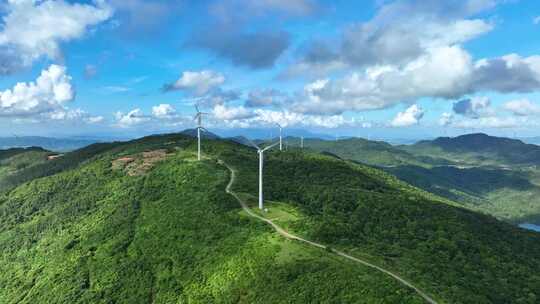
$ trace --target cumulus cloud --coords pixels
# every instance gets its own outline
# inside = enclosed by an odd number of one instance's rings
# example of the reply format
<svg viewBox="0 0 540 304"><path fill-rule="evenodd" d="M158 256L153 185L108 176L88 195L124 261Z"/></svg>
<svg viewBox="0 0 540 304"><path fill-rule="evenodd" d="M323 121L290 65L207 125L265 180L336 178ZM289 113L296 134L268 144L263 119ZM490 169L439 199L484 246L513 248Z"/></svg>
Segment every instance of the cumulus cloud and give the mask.
<svg viewBox="0 0 540 304"><path fill-rule="evenodd" d="M75 93L71 83L71 77L66 74L66 68L58 65L52 65L47 69L42 71L40 75L35 82L24 83L22 82L18 83L11 89L0 92L0 116L25 116L50 112L63 109L66 104L74 99Z"/></svg>
<svg viewBox="0 0 540 304"><path fill-rule="evenodd" d="M223 0L214 2L210 7L210 12L222 21L229 21L233 19L238 19L254 17L259 17L267 15L281 15L297 17L312 15L321 9L317 2L313 0Z"/></svg>
<svg viewBox="0 0 540 304"><path fill-rule="evenodd" d="M96 25L110 18L113 11L102 1L98 1L96 5L82 4L71 4L62 0L57 1L47 0L43 1L23 0L9 0L5 6L7 13L2 19L2 23L0 27L0 73L5 75L15 72L21 68L30 66L35 61L43 57L55 60L61 57L60 43L83 37L89 27Z"/></svg>
<svg viewBox="0 0 540 304"><path fill-rule="evenodd" d="M503 93L518 92L531 92L540 89L540 56L522 57L516 54L511 54L499 58L489 59L482 59L475 63L474 74L471 85L473 91L495 91Z"/></svg>
<svg viewBox="0 0 540 304"><path fill-rule="evenodd" d="M266 125L273 125L277 123L284 127L296 126L313 127L336 128L341 126L350 124L350 125L354 124L354 120L347 120L341 115L308 115L294 112L287 110L278 111L274 110L258 109L254 111L257 116L252 119L250 123Z"/></svg>
<svg viewBox="0 0 540 304"><path fill-rule="evenodd" d="M151 117L144 114L142 110L138 108L135 109L127 113L119 112L118 111L115 115L116 122L116 126L123 128L127 128L139 125L143 123L151 121Z"/></svg>
<svg viewBox="0 0 540 304"><path fill-rule="evenodd" d="M94 116L80 109L71 110L67 109L61 109L50 113L45 113L41 115L48 119L46 120L51 120L69 122L67 121L76 122L82 122L90 124L95 124L100 123L104 121L104 116Z"/></svg>
<svg viewBox="0 0 540 304"><path fill-rule="evenodd" d="M209 93L213 89L221 85L225 82L225 78L222 74L209 70L203 70L201 71L187 71L183 72L180 78L171 84L165 85L164 91L180 90L184 90L189 92L197 96L201 96Z"/></svg>
<svg viewBox="0 0 540 304"><path fill-rule="evenodd" d="M473 98L465 99L454 103L453 107L453 111L457 114L465 116L471 118L476 119L481 117L490 116L494 114L491 106L491 102L489 98L485 97L475 97Z"/></svg>
<svg viewBox="0 0 540 304"><path fill-rule="evenodd" d="M481 19L469 19L476 13L493 7L494 3L485 3L479 4L475 1L395 1L382 6L374 18L367 22L354 24L345 28L339 38L333 38L326 40L317 39L310 42L305 48L305 52L300 60L287 71L286 75L296 75L302 72L322 71L350 67L363 67L377 65L404 65L426 54L430 49L454 46L471 40L492 30L494 25Z"/></svg>
<svg viewBox="0 0 540 304"><path fill-rule="evenodd" d="M448 113L446 112L442 114L439 120L439 125L443 126L444 127L450 126L453 122L454 118L454 116L452 113Z"/></svg>
<svg viewBox="0 0 540 304"><path fill-rule="evenodd" d="M414 125L417 125L424 115L424 110L415 104L406 109L404 112L399 112L396 116L391 122L391 126L396 127L406 127Z"/></svg>
<svg viewBox="0 0 540 304"><path fill-rule="evenodd" d="M503 109L511 112L517 116L531 116L540 114L540 106L527 99L517 99L519 100L514 100L507 102L503 105Z"/></svg>
<svg viewBox="0 0 540 304"><path fill-rule="evenodd" d="M423 56L401 68L393 66L379 66L366 69L364 73L354 72L344 77L332 80L328 79L318 80L306 85L299 101L293 104L294 109L301 112L323 114L328 113L337 114L347 111L361 111L387 108L401 102L410 102L422 97L434 97L451 98L462 95L468 91L472 72L471 58L464 50L457 46L433 49Z"/></svg>
<svg viewBox="0 0 540 304"><path fill-rule="evenodd" d="M245 66L254 69L260 69L272 67L281 55L288 47L290 43L289 33L282 31L243 32L235 26L228 26L232 29L223 29L217 30L213 28L201 32L194 35L189 44L207 50L220 57L231 61L233 64Z"/></svg>
<svg viewBox="0 0 540 304"><path fill-rule="evenodd" d="M254 117L255 114L245 108L241 106L235 107L230 107L223 105L218 104L214 107L212 112L215 118L226 121L237 120L245 119Z"/></svg>
<svg viewBox="0 0 540 304"><path fill-rule="evenodd" d="M137 0L110 0L111 5L115 8L115 23L121 32L130 36L140 38L141 35L146 35L153 34L163 29L169 20L176 14L182 11L182 1L159 1Z"/></svg>
<svg viewBox="0 0 540 304"><path fill-rule="evenodd" d="M454 99L470 94L481 92L498 92L502 93L517 92L530 92L540 90L540 56L533 56L524 58L516 55L510 55L492 59L483 59L473 63L471 57L461 46L454 46L431 49L424 55L412 61L400 68L393 65L375 66L367 68L364 72L353 72L341 78L316 80L304 88L303 97L292 106L299 111L309 113L340 113L346 111L360 111L386 108L401 102L410 102L424 97Z"/></svg>
<svg viewBox="0 0 540 304"><path fill-rule="evenodd" d="M169 104L159 104L159 105L152 107L152 114L154 117L161 118L169 118L173 117L176 113L176 109L172 106Z"/></svg>
<svg viewBox="0 0 540 304"><path fill-rule="evenodd" d="M278 90L272 89L257 89L249 92L248 97L245 103L246 107L259 107L274 106L280 106L286 97L286 95Z"/></svg>

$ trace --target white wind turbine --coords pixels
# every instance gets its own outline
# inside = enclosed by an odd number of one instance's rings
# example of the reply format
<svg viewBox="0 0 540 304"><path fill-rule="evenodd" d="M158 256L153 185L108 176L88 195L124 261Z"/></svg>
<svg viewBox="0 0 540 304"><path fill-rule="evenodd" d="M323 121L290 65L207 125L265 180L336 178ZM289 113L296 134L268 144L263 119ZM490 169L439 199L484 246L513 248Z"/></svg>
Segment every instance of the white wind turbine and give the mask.
<svg viewBox="0 0 540 304"><path fill-rule="evenodd" d="M204 115L208 115L208 113L201 112L199 109L198 105L195 105L196 112L197 112L194 118L194 120L197 120L197 128L198 150L198 159L200 162L201 158L201 130L203 131L207 131L202 125L202 116Z"/></svg>
<svg viewBox="0 0 540 304"><path fill-rule="evenodd" d="M279 123L275 123L275 124L279 129L279 148L281 152L283 150L282 141L282 129L283 129L281 125Z"/></svg>
<svg viewBox="0 0 540 304"><path fill-rule="evenodd" d="M264 148L260 148L257 144L248 139L249 143L258 150L257 151L257 152L259 156L259 209L262 210L264 209L263 185L263 177L264 157L264 152L274 147L280 143L275 143L271 145Z"/></svg>

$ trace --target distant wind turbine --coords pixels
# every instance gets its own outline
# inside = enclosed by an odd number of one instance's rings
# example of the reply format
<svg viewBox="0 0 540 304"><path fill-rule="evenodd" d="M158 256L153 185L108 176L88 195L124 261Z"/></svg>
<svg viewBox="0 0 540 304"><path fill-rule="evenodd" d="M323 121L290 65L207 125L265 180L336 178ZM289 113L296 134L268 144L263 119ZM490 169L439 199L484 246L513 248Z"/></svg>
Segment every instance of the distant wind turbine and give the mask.
<svg viewBox="0 0 540 304"><path fill-rule="evenodd" d="M259 156L259 209L262 210L264 209L263 185L263 178L264 158L264 152L278 145L280 143L275 143L268 146L264 148L260 148L257 144L248 139L249 143L258 150L257 151L257 152Z"/></svg>
<svg viewBox="0 0 540 304"><path fill-rule="evenodd" d="M202 116L204 115L208 115L208 113L201 112L199 109L198 105L195 105L196 112L197 112L194 118L194 120L197 120L197 128L198 148L198 159L200 162L201 158L201 130L203 131L207 131L202 125Z"/></svg>
<svg viewBox="0 0 540 304"><path fill-rule="evenodd" d="M301 144L300 142L301 146L300 144L302 150L304 147L304 136L301 136Z"/></svg>
<svg viewBox="0 0 540 304"><path fill-rule="evenodd" d="M283 150L282 139L282 129L283 129L281 125L279 123L275 123L275 124L279 129L279 148L281 152Z"/></svg>

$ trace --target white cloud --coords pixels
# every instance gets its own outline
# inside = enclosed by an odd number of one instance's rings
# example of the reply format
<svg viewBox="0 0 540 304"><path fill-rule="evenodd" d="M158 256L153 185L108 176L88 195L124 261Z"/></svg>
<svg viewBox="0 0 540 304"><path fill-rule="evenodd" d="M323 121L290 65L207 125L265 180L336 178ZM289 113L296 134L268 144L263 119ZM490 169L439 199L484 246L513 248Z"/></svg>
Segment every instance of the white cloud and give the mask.
<svg viewBox="0 0 540 304"><path fill-rule="evenodd" d="M58 121L85 122L83 123L94 124L100 123L104 121L104 116L93 116L86 112L80 109L71 110L67 109L61 109L50 113L46 113L42 114L42 118Z"/></svg>
<svg viewBox="0 0 540 304"><path fill-rule="evenodd" d="M152 107L152 115L157 118L169 118L173 117L176 113L176 111L174 107L169 104L160 104L160 105Z"/></svg>
<svg viewBox="0 0 540 304"><path fill-rule="evenodd" d="M477 119L469 119L455 122L452 126L458 128L471 129L494 128L511 128L522 127L526 125L531 125L535 123L528 120L524 117L518 118L514 117L484 117Z"/></svg>
<svg viewBox="0 0 540 304"><path fill-rule="evenodd" d="M462 115L466 117L476 119L482 117L493 116L495 115L494 111L491 107L491 100L487 97L475 97L467 99L461 100L453 104L453 111L457 114Z"/></svg>
<svg viewBox="0 0 540 304"><path fill-rule="evenodd" d="M453 122L454 118L453 114L444 112L446 113L444 113L442 114L439 120L439 125L446 127L446 126L450 126Z"/></svg>
<svg viewBox="0 0 540 304"><path fill-rule="evenodd" d="M347 111L360 111L380 109L389 107L401 102L410 102L422 97L435 97L450 98L458 96L468 91L472 70L471 58L464 50L457 46L431 49L427 55L420 57L401 68L394 66L378 66L366 69L364 73L353 73L339 79L331 80L327 79L319 80L305 86L302 99L291 107L296 110L305 113L328 114L337 114Z"/></svg>
<svg viewBox="0 0 540 304"><path fill-rule="evenodd" d="M458 46L493 30L494 24L481 19L470 19L477 13L492 8L496 2L489 0L461 1L429 1L403 1L383 2L375 16L367 22L353 24L346 27L339 37L335 37L325 40L314 40L309 43L302 58L285 72L285 76L292 76L304 73L311 75L315 72L349 68L368 67L380 65L391 65L400 67L428 54L431 49Z"/></svg>
<svg viewBox="0 0 540 304"><path fill-rule="evenodd" d="M151 119L149 116L145 115L141 109L137 108L137 109L132 110L126 114L122 112L118 112L115 114L116 122L116 126L123 128L127 128L139 125L150 121Z"/></svg>
<svg viewBox="0 0 540 304"><path fill-rule="evenodd" d="M254 115L252 112L241 106L237 107L228 107L224 105L218 104L213 109L213 114L217 119L229 121L245 119L253 117Z"/></svg>
<svg viewBox="0 0 540 304"><path fill-rule="evenodd" d="M536 25L540 24L540 16L538 16L533 19L533 23Z"/></svg>
<svg viewBox="0 0 540 304"><path fill-rule="evenodd" d="M75 92L71 84L71 77L66 74L66 67L55 65L51 65L47 70L43 70L35 82L23 83L18 83L11 89L0 92L0 116L18 116L31 115L63 109L66 104L74 99Z"/></svg>
<svg viewBox="0 0 540 304"><path fill-rule="evenodd" d="M504 109L511 112L515 115L520 116L529 116L536 115L540 114L540 106L534 103L527 99L517 99L519 100L514 100L507 102L503 105L503 109Z"/></svg>
<svg viewBox="0 0 540 304"><path fill-rule="evenodd" d="M277 90L271 89L257 89L249 92L248 97L246 104L247 107L256 107L275 106L279 106L283 102L286 97L286 95Z"/></svg>
<svg viewBox="0 0 540 304"><path fill-rule="evenodd" d="M532 92L540 89L540 56L522 57L516 54L510 54L499 58L487 59L483 59L476 62L474 66L474 77L470 85L472 91L495 91L503 93L520 92Z"/></svg>
<svg viewBox="0 0 540 304"><path fill-rule="evenodd" d="M5 8L7 13L2 19L0 35L0 74L7 74L15 72L19 68L30 66L34 61L42 57L46 57L50 59L59 59L61 55L60 47L61 43L82 37L89 27L99 24L112 16L112 10L102 1L97 1L96 6L85 4L70 4L62 0L55 1L49 0L42 1L24 0L9 0Z"/></svg>
<svg viewBox="0 0 540 304"><path fill-rule="evenodd" d="M277 123L284 127L296 126L334 128L349 124L354 124L354 120L347 120L341 115L333 115L329 116L321 115L309 115L293 112L287 110L279 111L260 109L254 111L257 116L252 119L251 123L266 125L272 125Z"/></svg>
<svg viewBox="0 0 540 304"><path fill-rule="evenodd" d="M414 125L417 125L424 115L424 111L420 107L415 104L406 109L404 112L399 112L396 116L391 122L391 126L396 127L406 127Z"/></svg>
<svg viewBox="0 0 540 304"><path fill-rule="evenodd" d="M185 90L197 96L202 96L208 93L213 89L221 85L225 82L225 78L222 74L209 70L205 70L201 71L187 71L183 72L180 78L175 82L171 84L165 86L164 90L168 91L173 90Z"/></svg>

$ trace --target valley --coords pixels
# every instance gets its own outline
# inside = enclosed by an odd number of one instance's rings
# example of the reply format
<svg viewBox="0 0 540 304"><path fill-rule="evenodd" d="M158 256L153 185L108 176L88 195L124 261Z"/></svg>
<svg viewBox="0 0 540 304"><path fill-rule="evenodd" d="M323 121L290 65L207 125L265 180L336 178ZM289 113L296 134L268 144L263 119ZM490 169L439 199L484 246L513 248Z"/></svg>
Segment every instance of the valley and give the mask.
<svg viewBox="0 0 540 304"><path fill-rule="evenodd" d="M540 222L540 171L537 165L539 159L540 147L508 139L492 137L482 134L473 134L451 139L445 138L421 142L411 145L392 146L383 142L371 142L361 139L345 139L338 141L305 140L306 147L319 152L329 152L339 157L378 167L419 188L457 202L467 208L492 215L515 224L526 222ZM290 142L297 147L298 139L291 137ZM498 146L505 146L502 150L498 151Z"/></svg>

